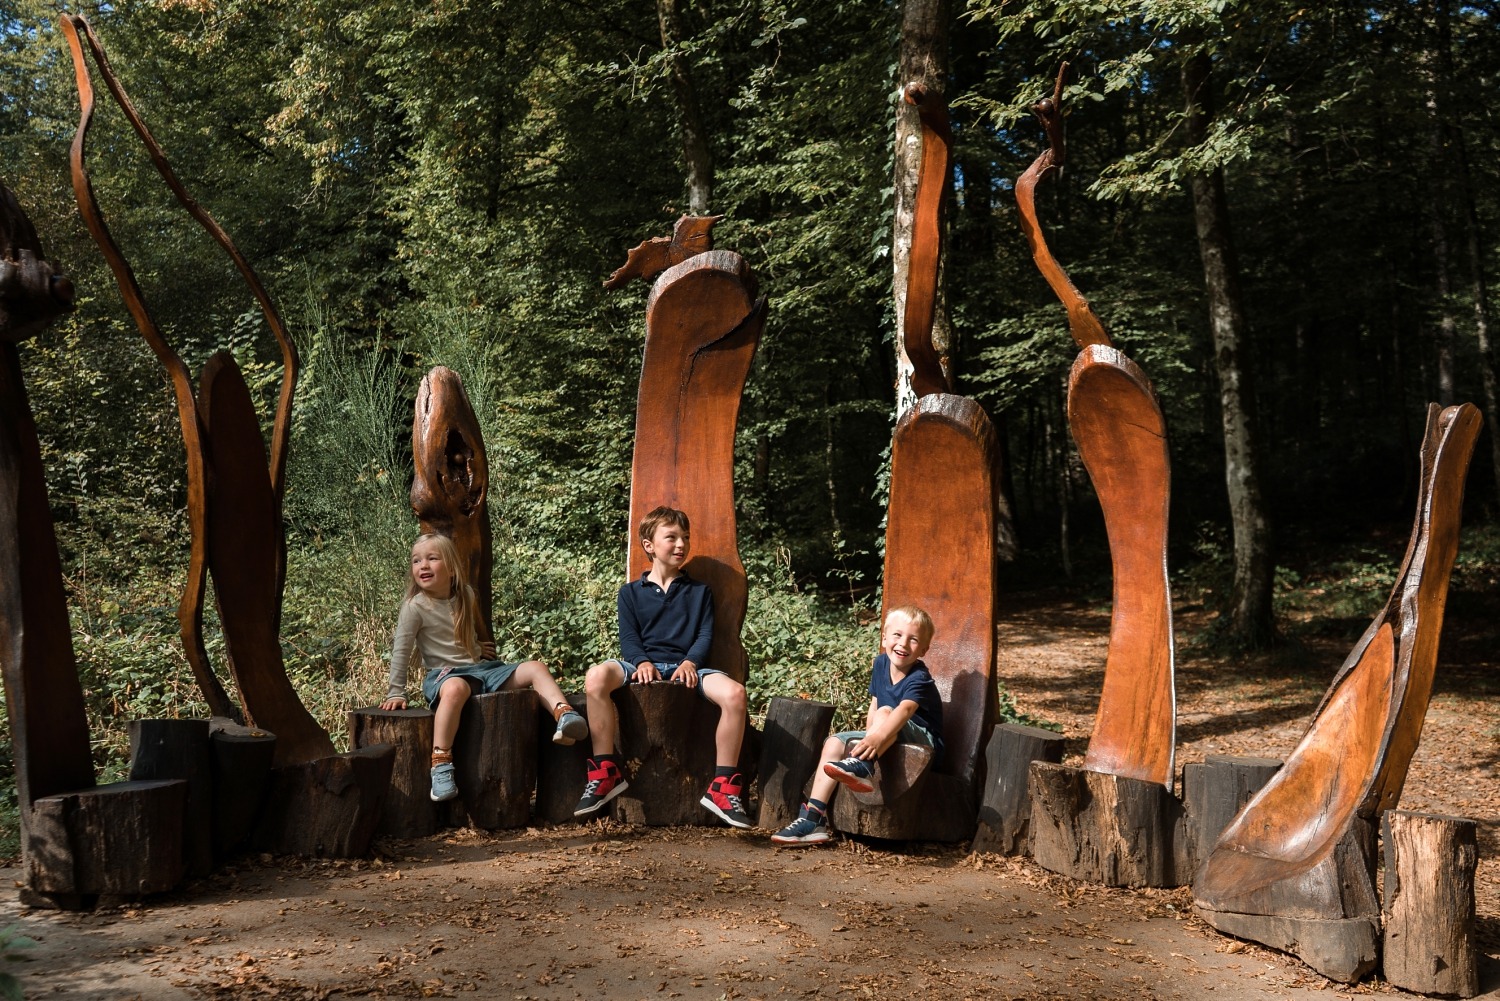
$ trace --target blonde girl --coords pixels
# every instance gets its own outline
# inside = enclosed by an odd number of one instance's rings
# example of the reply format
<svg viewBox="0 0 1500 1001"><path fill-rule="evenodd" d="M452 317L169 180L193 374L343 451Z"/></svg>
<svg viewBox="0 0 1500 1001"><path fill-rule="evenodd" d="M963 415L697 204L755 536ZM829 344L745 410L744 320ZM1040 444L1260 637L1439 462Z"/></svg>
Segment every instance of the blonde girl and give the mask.
<svg viewBox="0 0 1500 1001"><path fill-rule="evenodd" d="M419 536L411 551L410 583L400 610L393 643L388 694L380 708L388 710L406 709L407 673L415 652L426 671L422 684L423 695L434 712L434 741L431 759L431 800L442 801L458 796L451 751L464 704L471 695L530 687L557 721L553 742L570 745L588 735L587 721L571 708L543 662L533 660L517 663L494 660L494 645L477 641L478 601L452 540L436 533Z"/></svg>

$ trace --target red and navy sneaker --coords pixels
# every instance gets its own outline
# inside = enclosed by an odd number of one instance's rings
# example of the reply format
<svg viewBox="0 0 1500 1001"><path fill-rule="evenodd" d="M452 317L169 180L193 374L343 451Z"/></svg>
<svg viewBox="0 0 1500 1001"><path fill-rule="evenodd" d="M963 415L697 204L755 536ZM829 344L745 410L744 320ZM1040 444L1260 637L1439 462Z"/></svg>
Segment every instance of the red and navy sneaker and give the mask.
<svg viewBox="0 0 1500 1001"><path fill-rule="evenodd" d="M581 799L574 812L574 817L582 817L594 814L613 799L628 788L628 783L619 767L613 761L588 758L587 782Z"/></svg>
<svg viewBox="0 0 1500 1001"><path fill-rule="evenodd" d="M716 777L699 803L732 827L744 829L752 828L753 824L744 811L742 793L744 784L742 776L738 773L732 775Z"/></svg>

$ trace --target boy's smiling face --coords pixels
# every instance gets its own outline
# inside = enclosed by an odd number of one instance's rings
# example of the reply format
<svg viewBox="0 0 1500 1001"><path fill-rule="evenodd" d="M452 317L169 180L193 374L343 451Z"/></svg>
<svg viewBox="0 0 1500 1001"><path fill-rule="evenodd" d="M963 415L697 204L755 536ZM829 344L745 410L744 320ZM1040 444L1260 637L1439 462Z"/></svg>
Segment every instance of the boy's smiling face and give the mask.
<svg viewBox="0 0 1500 1001"><path fill-rule="evenodd" d="M888 656L892 666L903 672L916 663L928 648L930 638L925 636L918 624L901 612L892 612L887 618L882 631L882 651Z"/></svg>
<svg viewBox="0 0 1500 1001"><path fill-rule="evenodd" d="M651 539L642 543L647 554L652 557L654 564L664 569L679 571L687 560L690 547L690 537L688 531L678 524L664 523L657 526Z"/></svg>

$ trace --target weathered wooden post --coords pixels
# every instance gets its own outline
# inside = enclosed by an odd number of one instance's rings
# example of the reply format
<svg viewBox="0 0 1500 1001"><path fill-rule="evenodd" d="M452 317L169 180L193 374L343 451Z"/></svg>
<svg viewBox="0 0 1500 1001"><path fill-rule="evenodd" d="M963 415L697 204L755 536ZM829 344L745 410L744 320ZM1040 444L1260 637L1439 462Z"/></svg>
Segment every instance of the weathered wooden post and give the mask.
<svg viewBox="0 0 1500 1001"><path fill-rule="evenodd" d="M797 818L804 795L820 761L822 744L827 738L835 711L834 705L812 700L777 696L771 699L766 715L759 768L760 798L757 826L774 832Z"/></svg>
<svg viewBox="0 0 1500 1001"><path fill-rule="evenodd" d="M1478 857L1476 821L1469 819L1391 810L1382 815L1385 864L1382 967L1385 980L1396 987L1425 994L1472 997L1478 993L1479 985L1475 927L1475 876Z"/></svg>
<svg viewBox="0 0 1500 1001"><path fill-rule="evenodd" d="M986 776L978 818L978 826L972 845L974 852L993 852L1013 856L1029 853L1031 826L1030 770L1032 761L1060 764L1066 743L1060 733L1013 723L1003 723L994 727L986 746Z"/></svg>

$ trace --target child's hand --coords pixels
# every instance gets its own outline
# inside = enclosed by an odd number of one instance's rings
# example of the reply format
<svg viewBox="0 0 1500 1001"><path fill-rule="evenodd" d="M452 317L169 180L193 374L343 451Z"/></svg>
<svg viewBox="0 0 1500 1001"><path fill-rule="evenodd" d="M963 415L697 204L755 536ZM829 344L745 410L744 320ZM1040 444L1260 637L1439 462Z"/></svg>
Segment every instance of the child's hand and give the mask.
<svg viewBox="0 0 1500 1001"><path fill-rule="evenodd" d="M682 661L672 679L692 688L696 687L699 681L699 676L696 666L690 661Z"/></svg>
<svg viewBox="0 0 1500 1001"><path fill-rule="evenodd" d="M407 708L407 700L403 697L391 697L382 702L380 706L381 710L403 710Z"/></svg>
<svg viewBox="0 0 1500 1001"><path fill-rule="evenodd" d="M868 737L851 742L848 748L847 753L862 760L873 760L879 756L878 743L870 741Z"/></svg>
<svg viewBox="0 0 1500 1001"><path fill-rule="evenodd" d="M481 656L484 660L492 660L496 659L496 649L495 644L491 641L487 641L480 644Z"/></svg>
<svg viewBox="0 0 1500 1001"><path fill-rule="evenodd" d="M632 680L636 683L644 684L660 680L660 674L653 662L645 661L637 665Z"/></svg>

